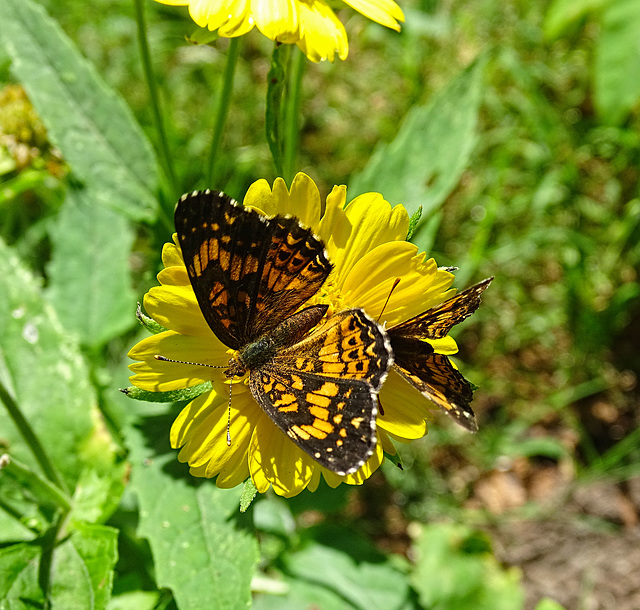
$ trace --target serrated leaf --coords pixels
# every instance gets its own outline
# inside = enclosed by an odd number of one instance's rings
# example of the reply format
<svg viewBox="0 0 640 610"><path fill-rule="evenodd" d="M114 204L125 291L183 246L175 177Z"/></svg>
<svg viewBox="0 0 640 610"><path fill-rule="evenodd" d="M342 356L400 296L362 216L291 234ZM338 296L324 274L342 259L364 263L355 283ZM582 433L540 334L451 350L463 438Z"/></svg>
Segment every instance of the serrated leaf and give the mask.
<svg viewBox="0 0 640 610"><path fill-rule="evenodd" d="M157 208L156 195L158 180L157 166L151 147L131 112L118 95L107 86L92 66L84 59L70 40L53 19L48 16L42 7L30 0L1 0L0 7L1 36L12 62L12 70L24 86L31 100L47 128L50 139L58 146L77 177L97 194L98 205L109 207L136 220L154 220Z"/></svg>
<svg viewBox="0 0 640 610"><path fill-rule="evenodd" d="M110 470L114 455L110 437L101 427L95 391L90 382L87 367L75 338L64 331L53 309L42 297L38 283L9 247L0 241L0 318L0 378L28 420L54 464L72 490L80 473L84 468L94 466L101 472ZM10 444L13 457L32 467L38 467L30 451L4 408L0 408L0 429L3 437Z"/></svg>
<svg viewBox="0 0 640 610"><path fill-rule="evenodd" d="M83 345L96 349L132 326L134 319L130 314L137 299L131 287L129 257L134 237L133 232L125 218L111 210L96 204L96 194L91 190L70 188L64 203L51 230L52 244L52 258L47 268L49 279L47 294L65 328L76 333Z"/></svg>
<svg viewBox="0 0 640 610"><path fill-rule="evenodd" d="M211 390L212 386L211 382L205 382L201 384L187 388L172 391L160 392L154 392L143 390L134 386L121 389L121 392L131 399L146 401L151 402L168 403L189 400L191 400L203 393Z"/></svg>
<svg viewBox="0 0 640 610"><path fill-rule="evenodd" d="M596 107L603 120L611 124L619 124L626 118L630 110L636 106L640 100L640 4L635 0L614 0L604 10L601 22L601 30L597 42L594 74Z"/></svg>
<svg viewBox="0 0 640 610"><path fill-rule="evenodd" d="M458 182L468 162L477 139L476 127L479 107L481 100L484 59L482 57L467 68L434 97L428 105L413 107L404 119L393 142L378 146L363 171L353 179L348 189L351 197L370 191L382 193L385 198L394 204L402 203L412 215L422 204L426 218L439 207Z"/></svg>
<svg viewBox="0 0 640 610"><path fill-rule="evenodd" d="M139 428L130 428L126 434L132 466L130 489L138 496L140 510L139 535L148 539L154 559L157 585L171 588L179 608L205 608L209 610L250 607L250 584L258 559L257 543L254 536L237 525L240 489L219 490L211 481L192 478L177 478L187 470L177 462L177 452L165 453L158 447L149 447L149 441L165 434L162 445L167 450L170 421L163 417L161 426L144 434Z"/></svg>

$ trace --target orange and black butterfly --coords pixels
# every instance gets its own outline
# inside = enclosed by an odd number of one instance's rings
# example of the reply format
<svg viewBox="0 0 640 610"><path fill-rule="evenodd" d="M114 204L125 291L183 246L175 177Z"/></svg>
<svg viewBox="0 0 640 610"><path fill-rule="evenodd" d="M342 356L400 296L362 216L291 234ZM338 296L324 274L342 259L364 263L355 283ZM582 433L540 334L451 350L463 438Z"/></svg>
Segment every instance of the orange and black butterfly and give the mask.
<svg viewBox="0 0 640 610"><path fill-rule="evenodd" d="M471 432L476 432L478 428L474 413L470 405L473 397L473 387L452 364L446 355L435 353L433 347L425 340L444 338L451 328L465 319L476 311L481 301L481 295L494 278L488 278L460 293L445 302L387 330L394 353L394 368L399 374L456 421Z"/></svg>
<svg viewBox="0 0 640 610"><path fill-rule="evenodd" d="M248 374L249 387L254 398L273 422L298 446L321 465L340 475L350 474L359 469L372 454L376 443L377 394L392 363L392 352L386 332L361 309L342 310L324 321L327 305L302 306L320 290L332 269L321 240L295 218L281 215L268 217L243 207L222 192L202 191L185 195L179 200L175 213L176 230L190 281L205 320L221 342L235 351L224 374L230 379Z"/></svg>

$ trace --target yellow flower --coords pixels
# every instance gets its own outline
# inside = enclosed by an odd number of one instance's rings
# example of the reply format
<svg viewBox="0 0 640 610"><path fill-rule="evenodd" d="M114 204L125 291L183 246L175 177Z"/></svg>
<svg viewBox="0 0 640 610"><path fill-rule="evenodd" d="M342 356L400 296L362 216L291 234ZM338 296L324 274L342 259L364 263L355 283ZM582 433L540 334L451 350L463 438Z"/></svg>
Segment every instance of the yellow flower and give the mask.
<svg viewBox="0 0 640 610"><path fill-rule="evenodd" d="M394 440L404 442L425 436L432 406L429 400L392 370L379 394L382 410L377 419L378 444L366 464L353 474L340 476L322 467L293 443L275 426L253 398L247 385L242 381L227 382L222 372L229 360L229 351L213 334L202 316L189 280L179 247L172 242L163 248L163 269L158 276L160 284L145 295L144 306L150 316L168 330L144 339L128 355L137 362L131 365L133 385L148 391L169 391L212 381L213 391L202 394L183 409L171 428L171 445L180 449L179 460L190 464L190 471L194 476L215 477L218 487L233 487L250 476L259 491L264 493L271 485L277 494L290 497L307 488L315 491L322 476L333 488L341 483L360 484L374 472L383 461L384 453L395 454ZM409 223L408 214L402 206L391 207L377 192L356 197L345 209L346 187L335 187L327 198L325 214L321 217L321 202L317 187L307 175L297 174L289 191L282 179L276 179L272 190L264 179L249 187L244 203L267 215L292 214L322 237L334 268L322 289L310 302L329 304L329 313L351 307L363 307L372 318L393 326L450 297L453 276L419 253L416 246L405 241ZM446 338L431 342L437 352L448 354L457 352L455 341ZM155 360L157 353L168 359L197 363L192 365ZM387 299L397 277L400 281L387 304ZM200 364L223 367L216 370ZM227 434L233 442L228 447Z"/></svg>
<svg viewBox="0 0 640 610"><path fill-rule="evenodd" d="M190 15L199 27L206 27L211 31L217 30L221 37L237 37L249 32L255 25L259 31L272 40L288 44L296 44L309 59L316 62L327 59L333 61L336 52L341 59L346 59L348 52L348 42L344 27L328 4L323 0L155 0L164 4L176 6L188 5ZM397 31L401 30L398 21L404 21L403 12L393 0L344 0L346 4L370 19Z"/></svg>

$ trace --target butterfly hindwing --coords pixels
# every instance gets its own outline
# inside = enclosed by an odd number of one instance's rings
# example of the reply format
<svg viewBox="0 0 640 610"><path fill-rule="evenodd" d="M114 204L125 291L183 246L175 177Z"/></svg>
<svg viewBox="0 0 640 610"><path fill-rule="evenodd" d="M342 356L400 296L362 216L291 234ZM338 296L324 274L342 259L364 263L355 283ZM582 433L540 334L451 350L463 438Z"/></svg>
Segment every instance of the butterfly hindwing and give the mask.
<svg viewBox="0 0 640 610"><path fill-rule="evenodd" d="M295 218L280 216L269 218L241 206L225 194L214 191L203 191L184 195L178 203L175 214L176 229L190 280L206 321L219 339L228 346L237 349L271 330L293 313L311 296L317 292L332 269L321 242L312 231L301 226Z"/></svg>

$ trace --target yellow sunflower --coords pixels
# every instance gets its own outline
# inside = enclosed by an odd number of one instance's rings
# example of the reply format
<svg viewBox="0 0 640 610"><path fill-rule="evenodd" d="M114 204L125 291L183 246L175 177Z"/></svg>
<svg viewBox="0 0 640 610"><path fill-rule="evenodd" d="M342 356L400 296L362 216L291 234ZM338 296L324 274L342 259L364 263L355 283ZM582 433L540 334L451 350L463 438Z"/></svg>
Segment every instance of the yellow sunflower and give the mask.
<svg viewBox="0 0 640 610"><path fill-rule="evenodd" d="M164 4L176 6L188 6L190 15L198 26L207 28L211 31L217 30L221 37L234 37L243 35L256 26L260 32L272 40L288 44L296 44L311 61L333 60L336 52L341 60L348 56L348 41L344 27L328 4L323 0L155 0ZM398 31L404 18L403 12L393 0L344 0L346 4L377 23Z"/></svg>
<svg viewBox="0 0 640 610"><path fill-rule="evenodd" d="M211 381L213 390L200 395L185 407L174 422L170 435L172 447L180 449L179 460L190 464L190 471L194 476L215 477L218 487L232 487L251 477L258 490L264 493L271 485L277 494L290 497L305 489L316 490L322 476L333 488L341 483L360 484L374 472L383 461L384 453L396 454L392 440L404 442L425 436L433 404L392 370L379 395L382 410L377 419L378 444L368 462L352 475L340 476L321 466L300 449L277 428L255 401L244 381L229 383L222 372L229 361L229 350L213 335L202 314L191 286L179 247L174 241L163 248L163 269L158 276L160 286L154 287L145 295L144 304L147 313L167 330L142 340L130 351L133 386L153 392L175 390ZM321 202L317 187L309 177L300 173L295 177L290 191L282 179L276 179L272 189L264 179L254 183L247 192L244 203L267 215L290 214L312 228L323 240L334 268L322 289L310 302L329 304L329 314L350 307L364 308L373 318L391 327L443 301L453 294L449 289L454 277L417 252L417 247L405 241L409 224L408 212L400 205L393 208L377 193L362 194L345 207L346 187L335 187L327 198L325 213L321 216ZM451 337L431 341L436 352L450 354L458 350ZM154 357L159 354L182 363L160 362ZM399 277L392 299L387 298ZM202 364L222 367L218 369L205 368Z"/></svg>

